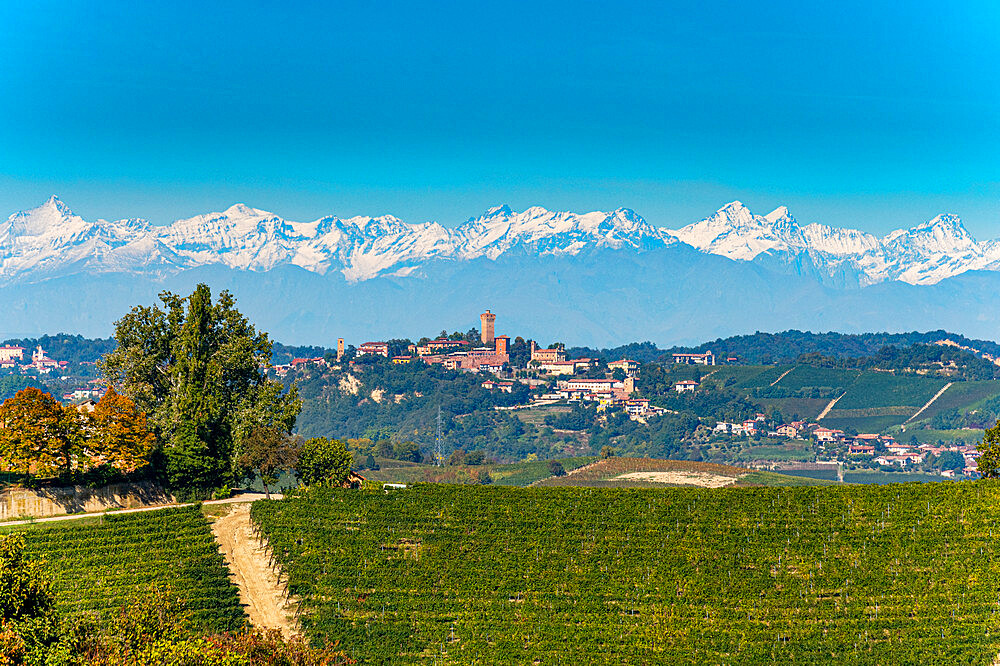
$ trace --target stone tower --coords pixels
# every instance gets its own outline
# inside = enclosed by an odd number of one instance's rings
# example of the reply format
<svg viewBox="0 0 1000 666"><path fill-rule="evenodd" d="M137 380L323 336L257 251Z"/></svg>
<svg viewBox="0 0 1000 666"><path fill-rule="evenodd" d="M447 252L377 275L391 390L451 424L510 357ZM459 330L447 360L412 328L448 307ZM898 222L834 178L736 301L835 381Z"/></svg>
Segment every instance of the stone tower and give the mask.
<svg viewBox="0 0 1000 666"><path fill-rule="evenodd" d="M337 344L337 362L341 361L344 355L345 351L344 339L339 337Z"/></svg>
<svg viewBox="0 0 1000 666"><path fill-rule="evenodd" d="M484 345L489 346L493 346L495 338L494 330L496 315L487 310L485 313L481 314L481 340Z"/></svg>

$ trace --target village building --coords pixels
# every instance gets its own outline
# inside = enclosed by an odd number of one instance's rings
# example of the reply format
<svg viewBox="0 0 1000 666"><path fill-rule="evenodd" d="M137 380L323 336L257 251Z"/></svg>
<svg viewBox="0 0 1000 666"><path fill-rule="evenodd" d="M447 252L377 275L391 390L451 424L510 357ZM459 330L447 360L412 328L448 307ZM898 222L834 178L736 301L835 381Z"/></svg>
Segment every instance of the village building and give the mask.
<svg viewBox="0 0 1000 666"><path fill-rule="evenodd" d="M436 355L451 351L456 351L461 350L469 346L468 342L464 340L452 340L444 338L439 338L428 342L424 345L418 345L416 348L416 353L421 356Z"/></svg>
<svg viewBox="0 0 1000 666"><path fill-rule="evenodd" d="M673 353L673 362L676 364L715 365L716 363L715 356L711 351L703 353Z"/></svg>
<svg viewBox="0 0 1000 666"><path fill-rule="evenodd" d="M683 393L688 392L693 393L697 388L699 384L693 380L684 380L677 382L674 386L674 390L678 393Z"/></svg>
<svg viewBox="0 0 1000 666"><path fill-rule="evenodd" d="M617 361L609 362L608 365L609 370L621 369L628 377L638 377L640 368L640 364L636 361L629 359L622 359Z"/></svg>
<svg viewBox="0 0 1000 666"><path fill-rule="evenodd" d="M845 438L845 434L842 430L836 429L830 429L819 427L812 431L814 436L819 443L829 443L841 441Z"/></svg>
<svg viewBox="0 0 1000 666"><path fill-rule="evenodd" d="M4 346L0 346L0 365L11 366L16 363L23 361L23 357L24 347L16 346L6 345Z"/></svg>
<svg viewBox="0 0 1000 666"><path fill-rule="evenodd" d="M364 342L357 352L357 356L361 356L380 355L386 358L390 357L389 356L388 342Z"/></svg>
<svg viewBox="0 0 1000 666"><path fill-rule="evenodd" d="M43 348L39 345L32 354L32 360L31 364L21 366L23 371L33 370L41 374L48 374L54 370L59 369L69 364L65 361L59 361L49 358Z"/></svg>
<svg viewBox="0 0 1000 666"><path fill-rule="evenodd" d="M649 411L649 399L633 398L634 399L629 399L624 402L625 411L630 415L641 415Z"/></svg>
<svg viewBox="0 0 1000 666"><path fill-rule="evenodd" d="M415 360L413 356L406 355L404 356L395 356L391 359L392 363L396 365L407 364L411 363Z"/></svg>
<svg viewBox="0 0 1000 666"><path fill-rule="evenodd" d="M789 438L793 438L798 437L801 429L796 427L794 424L784 424L779 426L776 431L777 435Z"/></svg>
<svg viewBox="0 0 1000 666"><path fill-rule="evenodd" d="M481 341L484 346L490 346L494 345L495 333L494 334L496 316L488 309L480 315L481 321Z"/></svg>
<svg viewBox="0 0 1000 666"><path fill-rule="evenodd" d="M502 392L509 393L513 393L513 382L506 382L500 381L489 380L482 382L481 386L485 389L491 391L498 390Z"/></svg>
<svg viewBox="0 0 1000 666"><path fill-rule="evenodd" d="M560 375L572 375L576 373L577 369L577 364L573 361L557 361L544 363L540 363L538 367L539 371L546 374L559 376Z"/></svg>
<svg viewBox="0 0 1000 666"><path fill-rule="evenodd" d="M509 336L503 335L495 336L494 343L494 349L498 355L499 354L509 355L510 349L510 340Z"/></svg>
<svg viewBox="0 0 1000 666"><path fill-rule="evenodd" d="M848 454L853 455L874 455L875 447L870 445L862 444L855 444L853 443L848 446Z"/></svg>
<svg viewBox="0 0 1000 666"><path fill-rule="evenodd" d="M289 365L294 369L300 369L310 365L324 366L328 365L323 357L316 357L312 358L294 358Z"/></svg>
<svg viewBox="0 0 1000 666"><path fill-rule="evenodd" d="M923 456L913 453L914 454L892 455L885 455L875 458L873 461L882 466L891 466L897 464L901 467L905 468L919 463L923 461Z"/></svg>
<svg viewBox="0 0 1000 666"><path fill-rule="evenodd" d="M531 346L531 350L530 361L537 362L538 364L558 362L567 360L566 353L561 347L557 347L549 349L538 349L533 340Z"/></svg>

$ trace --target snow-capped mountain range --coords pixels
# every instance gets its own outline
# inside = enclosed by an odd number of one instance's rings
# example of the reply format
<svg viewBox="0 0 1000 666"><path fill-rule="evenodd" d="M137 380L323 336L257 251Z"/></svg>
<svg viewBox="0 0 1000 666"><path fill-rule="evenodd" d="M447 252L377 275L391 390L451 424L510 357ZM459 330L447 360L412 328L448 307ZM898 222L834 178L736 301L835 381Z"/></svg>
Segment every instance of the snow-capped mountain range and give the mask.
<svg viewBox="0 0 1000 666"><path fill-rule="evenodd" d="M201 266L222 265L235 270L264 271L291 264L320 275L338 271L351 283L382 276L407 276L431 260L495 259L511 254L567 256L600 249L647 251L684 243L704 252L740 261L767 261L793 267L807 263L819 275L853 275L860 286L896 280L914 284L932 284L969 270L1000 270L1000 242L977 243L955 215L941 215L909 229L895 231L881 238L861 231L814 224L800 225L784 206L764 216L756 215L739 202L732 202L705 219L675 230L654 227L630 209L580 214L533 208L518 213L503 205L451 229L436 223L407 224L392 216L339 218L331 215L311 222L296 222L241 204L158 227L140 219L89 222L78 216L55 196L39 207L11 215L0 227L0 283L33 282L76 272L166 275Z"/></svg>

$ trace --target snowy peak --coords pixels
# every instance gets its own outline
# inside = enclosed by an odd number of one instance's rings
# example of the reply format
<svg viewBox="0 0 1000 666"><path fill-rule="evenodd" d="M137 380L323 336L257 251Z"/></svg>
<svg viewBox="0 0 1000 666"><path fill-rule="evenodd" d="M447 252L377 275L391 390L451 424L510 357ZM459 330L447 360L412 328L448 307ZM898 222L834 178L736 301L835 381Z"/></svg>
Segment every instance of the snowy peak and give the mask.
<svg viewBox="0 0 1000 666"><path fill-rule="evenodd" d="M887 244L895 244L908 249L929 252L965 252L978 250L978 243L965 228L958 216L951 214L941 214L929 221L911 228L905 231L899 230L887 235L883 241Z"/></svg>
<svg viewBox="0 0 1000 666"><path fill-rule="evenodd" d="M672 232L676 237L702 251L739 260L751 260L762 254L805 248L806 243L798 224L785 207L779 207L766 216L756 216L738 200L728 204L709 217Z"/></svg>
<svg viewBox="0 0 1000 666"><path fill-rule="evenodd" d="M455 230L458 241L457 251L461 258L484 256L494 259L514 249L541 254L562 255L576 255L586 247L619 249L624 248L647 249L672 243L676 241L650 225L640 216L630 209L620 208L612 212L594 212L582 214L550 211L541 207L531 207L520 213L514 213L507 205L489 209L484 215L469 220Z"/></svg>
<svg viewBox="0 0 1000 666"><path fill-rule="evenodd" d="M898 230L880 238L858 230L799 223L783 205L761 217L739 201L730 202L706 218L675 231L654 227L630 208L584 213L560 212L534 206L518 213L506 205L496 206L452 229L433 222L410 224L390 215L341 218L329 215L310 222L288 221L273 213L241 203L158 227L140 219L88 222L55 196L36 208L16 213L0 224L0 282L43 279L84 270L91 272L175 272L198 266L220 264L239 270L266 271L282 265L295 265L316 273L339 272L350 281L360 281L383 275L408 276L433 259L461 260L496 259L508 253L541 256L572 256L599 249L647 251L683 242L705 252L741 261L763 261L820 276L849 276L860 285L892 280L928 285L969 270L1000 270L1000 240L978 244L955 215L944 214L905 230Z"/></svg>
<svg viewBox="0 0 1000 666"><path fill-rule="evenodd" d="M782 206L764 216L753 215L741 202L732 202L709 217L673 232L678 238L702 251L751 262L762 255L783 259L788 265L798 265L804 255L821 274L841 274L846 270L860 275L862 285L897 279L915 284L930 284L965 271L980 269L992 261L1000 262L1000 247L990 246L991 256L966 230L957 215L945 214L906 230L897 230L880 239L859 230L834 228L819 224L799 225L786 207Z"/></svg>

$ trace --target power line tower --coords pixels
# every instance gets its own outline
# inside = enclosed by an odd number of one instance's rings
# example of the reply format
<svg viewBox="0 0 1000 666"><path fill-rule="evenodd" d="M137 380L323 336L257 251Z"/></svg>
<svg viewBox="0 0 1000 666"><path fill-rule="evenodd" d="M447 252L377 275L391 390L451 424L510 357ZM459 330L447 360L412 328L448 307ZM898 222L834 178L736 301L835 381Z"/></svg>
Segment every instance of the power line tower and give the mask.
<svg viewBox="0 0 1000 666"><path fill-rule="evenodd" d="M439 406L436 421L436 436L434 457L437 466L441 466L443 463L442 440L442 422L441 407Z"/></svg>

